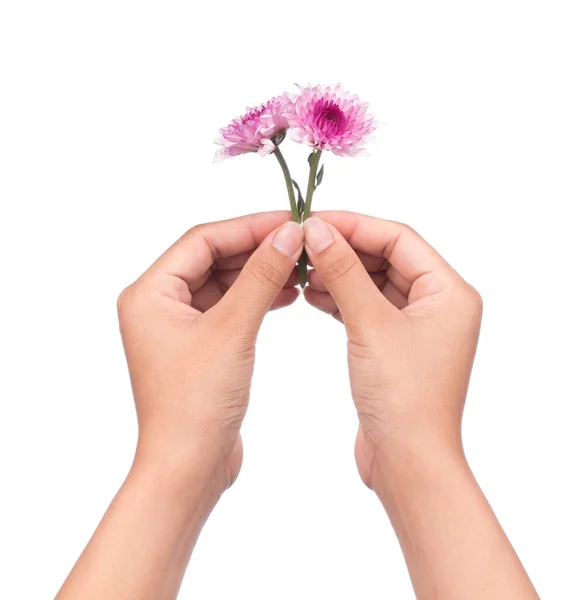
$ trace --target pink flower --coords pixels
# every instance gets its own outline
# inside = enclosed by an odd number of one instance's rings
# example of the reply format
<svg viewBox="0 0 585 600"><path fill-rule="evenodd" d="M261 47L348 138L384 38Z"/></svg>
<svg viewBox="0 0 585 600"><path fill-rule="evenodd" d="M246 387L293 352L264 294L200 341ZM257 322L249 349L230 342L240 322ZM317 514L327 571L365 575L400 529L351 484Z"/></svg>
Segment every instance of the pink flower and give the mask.
<svg viewBox="0 0 585 600"><path fill-rule="evenodd" d="M220 129L221 136L214 142L222 146L216 153L214 162L249 152L258 152L260 156L265 156L273 152L276 147L272 140L278 133L282 142L283 134L288 128L289 124L283 113L291 111L291 98L287 93L270 100L260 106L248 109L246 114L235 119L225 128Z"/></svg>
<svg viewBox="0 0 585 600"><path fill-rule="evenodd" d="M290 139L321 150L329 150L338 155L354 156L364 151L360 146L367 141L367 136L373 132L376 127L371 114L367 113L368 105L360 101L357 95L348 95L340 84L332 86L299 87L300 92L293 106L292 112L286 114L290 125Z"/></svg>

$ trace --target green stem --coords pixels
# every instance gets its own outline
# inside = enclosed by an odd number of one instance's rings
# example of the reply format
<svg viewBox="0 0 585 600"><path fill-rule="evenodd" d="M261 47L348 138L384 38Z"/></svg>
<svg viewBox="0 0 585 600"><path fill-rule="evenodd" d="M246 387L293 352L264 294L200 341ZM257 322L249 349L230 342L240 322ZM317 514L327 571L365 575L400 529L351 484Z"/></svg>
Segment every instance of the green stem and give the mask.
<svg viewBox="0 0 585 600"><path fill-rule="evenodd" d="M273 152L277 159L282 169L288 193L291 211L292 220L300 224L301 221L295 197L295 194L292 182L291 174L283 155L278 146L277 146Z"/></svg>
<svg viewBox="0 0 585 600"><path fill-rule="evenodd" d="M308 266L308 256L304 248L300 257L297 265L297 269L298 273L300 286L303 288L306 286L308 275L307 264Z"/></svg>
<svg viewBox="0 0 585 600"><path fill-rule="evenodd" d="M303 221L309 218L310 214L313 194L316 188L316 178L320 159L322 152L321 150L317 150L309 156L309 160L310 168L303 214ZM298 267L299 279L301 287L304 288L307 282L307 275L308 255L304 249L298 261Z"/></svg>
<svg viewBox="0 0 585 600"><path fill-rule="evenodd" d="M309 219L313 195L316 188L316 178L320 159L322 152L321 150L316 150L309 159L310 169L304 208L303 216L303 220Z"/></svg>

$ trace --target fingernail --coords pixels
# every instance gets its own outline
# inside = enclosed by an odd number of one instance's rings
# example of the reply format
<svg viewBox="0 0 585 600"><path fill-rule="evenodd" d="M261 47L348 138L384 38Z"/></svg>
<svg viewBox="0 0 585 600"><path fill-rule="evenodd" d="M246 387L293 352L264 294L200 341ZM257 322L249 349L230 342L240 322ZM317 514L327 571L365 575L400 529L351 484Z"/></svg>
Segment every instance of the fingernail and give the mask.
<svg viewBox="0 0 585 600"><path fill-rule="evenodd" d="M333 243L334 239L331 231L328 225L323 221L317 217L311 217L304 222L303 226L305 234L305 243L313 252L317 254L323 251Z"/></svg>
<svg viewBox="0 0 585 600"><path fill-rule="evenodd" d="M302 228L298 223L290 221L284 224L276 233L272 242L273 247L283 254L289 257L294 257L302 244L303 234Z"/></svg>

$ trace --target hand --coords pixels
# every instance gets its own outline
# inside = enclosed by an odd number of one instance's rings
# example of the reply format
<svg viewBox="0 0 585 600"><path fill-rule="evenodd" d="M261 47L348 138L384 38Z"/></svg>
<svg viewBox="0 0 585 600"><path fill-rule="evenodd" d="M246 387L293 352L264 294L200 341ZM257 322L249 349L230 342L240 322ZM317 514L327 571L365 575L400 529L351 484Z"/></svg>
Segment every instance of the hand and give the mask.
<svg viewBox="0 0 585 600"><path fill-rule="evenodd" d="M367 485L376 487L376 459L379 453L403 444L461 449L461 417L479 333L482 305L479 294L456 273L437 252L410 228L401 224L346 212L326 212L305 222L305 245L314 268L304 295L309 303L343 321L347 331L351 387L360 422L356 448L356 458L360 474Z"/></svg>
<svg viewBox="0 0 585 600"><path fill-rule="evenodd" d="M120 598L169 600L177 597L181 581L199 533L216 501L238 474L243 457L239 428L248 404L257 332L268 309L289 305L297 298L295 265L301 253L303 233L299 225L289 222L289 212L272 212L195 227L166 252L147 272L121 294L119 301L120 325L131 377L139 423L139 439L134 465L58 595L58 600Z"/></svg>
<svg viewBox="0 0 585 600"><path fill-rule="evenodd" d="M305 294L308 302L344 321L347 331L351 387L360 422L355 455L362 480L376 491L389 516L402 548L417 597L421 600L514 599L538 600L538 595L476 481L464 457L461 440L461 418L480 327L482 304L479 294L456 273L438 253L409 228L403 225L350 213L333 212L305 221L305 243L313 268Z"/></svg>
<svg viewBox="0 0 585 600"><path fill-rule="evenodd" d="M242 451L239 431L248 403L253 366L256 336L267 310L290 305L298 295L296 274L292 271L301 252L303 234L299 225L286 221L291 217L286 211L252 215L227 221L197 226L188 232L133 284L123 291L118 303L121 332L128 362L139 422L139 437L137 460L163 460L168 457L173 465L205 461L211 472L218 474L214 489L218 495L233 482L241 467Z"/></svg>

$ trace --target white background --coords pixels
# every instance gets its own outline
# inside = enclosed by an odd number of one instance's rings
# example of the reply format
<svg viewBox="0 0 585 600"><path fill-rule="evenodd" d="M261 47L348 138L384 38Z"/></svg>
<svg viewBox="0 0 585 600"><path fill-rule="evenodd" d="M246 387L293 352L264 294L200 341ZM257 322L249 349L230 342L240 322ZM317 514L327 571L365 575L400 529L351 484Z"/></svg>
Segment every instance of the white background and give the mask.
<svg viewBox="0 0 585 600"><path fill-rule="evenodd" d="M429 240L485 297L485 320L464 423L467 455L481 484L543 598L584 598L584 369L585 41L582 2L499 0L487 2L257 2L43 1L5 0L0 3L0 462L0 597L13 600L53 597L128 471L136 436L135 418L115 312L116 295L192 224L288 206L276 160L249 155L212 166L216 130L245 109L299 83L340 81L367 100L384 126L364 160L325 156L326 176L313 205L318 209L349 209L407 222ZM222 499L202 534L183 584L182 599L414 598L395 536L377 499L359 481L352 457L356 419L348 388L343 327L300 301L292 308L269 316L261 333L251 405L244 427L245 463L239 481ZM305 169L306 150L289 141L283 147L295 172Z"/></svg>

